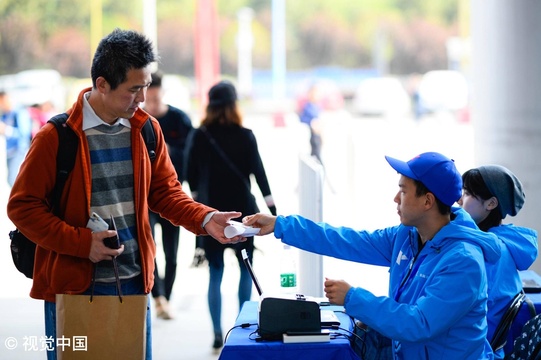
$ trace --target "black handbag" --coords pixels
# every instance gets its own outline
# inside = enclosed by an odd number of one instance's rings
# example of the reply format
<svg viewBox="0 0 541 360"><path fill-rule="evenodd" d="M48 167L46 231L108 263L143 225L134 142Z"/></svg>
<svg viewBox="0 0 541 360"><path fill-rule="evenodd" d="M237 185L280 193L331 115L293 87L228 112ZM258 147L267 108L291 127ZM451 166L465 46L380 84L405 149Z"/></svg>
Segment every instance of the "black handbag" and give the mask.
<svg viewBox="0 0 541 360"><path fill-rule="evenodd" d="M11 240L11 244L10 245L13 261L18 271L24 274L28 278L32 278L33 274L34 262L34 257L36 246L36 244L30 240L23 234L17 229L14 229L16 230L10 231L9 236Z"/></svg>

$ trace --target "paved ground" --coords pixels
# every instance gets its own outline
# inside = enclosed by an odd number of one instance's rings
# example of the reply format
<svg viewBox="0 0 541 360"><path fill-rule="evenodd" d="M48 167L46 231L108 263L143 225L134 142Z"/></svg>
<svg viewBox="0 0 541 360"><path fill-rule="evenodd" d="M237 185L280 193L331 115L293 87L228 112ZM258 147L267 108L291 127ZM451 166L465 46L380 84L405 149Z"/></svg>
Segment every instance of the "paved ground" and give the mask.
<svg viewBox="0 0 541 360"><path fill-rule="evenodd" d="M472 135L470 126L457 124L446 118L416 124L410 120L366 119L351 119L347 114L337 113L325 119L323 158L326 166L327 180L324 190L324 220L333 224L372 229L397 223L396 207L392 200L396 192L397 176L384 161L383 154L407 159L422 151L440 151L455 158L461 172L472 166ZM153 338L154 358L158 360L183 359L211 360L219 357L211 351L212 337L211 323L206 301L206 292L209 271L205 268L190 268L194 244L194 235L182 231L179 255L179 268L171 304L177 319L169 321L153 319ZM44 334L42 302L27 297L32 282L14 269L8 249L8 233L13 227L5 215L5 206L9 190L4 183L6 169L0 165L0 234L4 239L4 246L0 247L0 280L2 287L0 294L0 359L8 360L45 359L45 353L25 351L22 345L25 337L39 337ZM245 125L255 131L280 215L298 213L298 182L299 155L309 153L308 133L291 114L283 122L263 113L246 115ZM387 269L328 259L324 259L324 272L327 277L341 278L368 289L379 295L385 294L387 285ZM258 250L254 256L254 267L263 285L270 290L278 289L278 270L276 264L281 244L271 236L255 239ZM227 253L226 268L223 283L223 329L224 333L232 326L238 312L236 297L238 270L234 257ZM13 350L8 349L7 337L18 341L18 346ZM254 190L260 204L260 210L267 211L256 186ZM4 145L0 142L0 164L4 164ZM163 265L163 258L157 261ZM462 144L458 150L456 143ZM163 252L158 248L158 256Z"/></svg>

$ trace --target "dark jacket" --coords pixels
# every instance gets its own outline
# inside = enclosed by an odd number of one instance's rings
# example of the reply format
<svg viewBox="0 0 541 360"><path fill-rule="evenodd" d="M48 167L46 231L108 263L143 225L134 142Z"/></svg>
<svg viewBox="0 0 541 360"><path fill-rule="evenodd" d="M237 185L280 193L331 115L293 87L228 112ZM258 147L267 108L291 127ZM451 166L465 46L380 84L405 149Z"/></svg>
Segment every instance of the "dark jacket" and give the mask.
<svg viewBox="0 0 541 360"><path fill-rule="evenodd" d="M187 114L183 111L168 104L168 110L165 115L157 119L161 127L166 143L168 146L168 151L180 181L182 183L185 179L183 178L184 174L185 148L187 139L193 128L191 121Z"/></svg>
<svg viewBox="0 0 541 360"><path fill-rule="evenodd" d="M230 161L230 165L211 144L208 137L200 127L193 132L188 151L187 172L187 178L191 191L197 193L197 200L203 203L223 211L227 209L236 209L245 215L249 215L259 211L251 191L250 175L253 174L264 197L271 195L271 191L264 167L259 153L255 136L251 130L240 126L226 126L212 125L205 129ZM238 174L233 170L231 164L238 169Z"/></svg>

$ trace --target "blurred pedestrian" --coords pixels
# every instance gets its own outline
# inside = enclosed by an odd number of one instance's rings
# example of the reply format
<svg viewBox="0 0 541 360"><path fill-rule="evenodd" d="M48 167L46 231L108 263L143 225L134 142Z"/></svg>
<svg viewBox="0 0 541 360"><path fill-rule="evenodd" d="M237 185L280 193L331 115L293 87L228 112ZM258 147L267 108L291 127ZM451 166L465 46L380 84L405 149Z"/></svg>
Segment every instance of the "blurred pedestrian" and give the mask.
<svg viewBox="0 0 541 360"><path fill-rule="evenodd" d="M242 126L242 118L237 105L237 93L232 83L223 80L213 86L208 93L209 98L205 116L200 127L194 131L188 151L187 177L194 199L217 209L237 209L244 214L251 214L259 211L254 197L251 192L250 175L254 175L271 214L277 214L265 170L259 154L256 139L252 131ZM224 270L224 251L228 248L234 249L240 268L240 276L238 292L239 307L251 298L252 280L242 261L241 249L246 249L248 256L252 261L255 240L250 236L245 243L230 245L217 245L203 238L203 245L209 266L210 275L208 291L208 303L213 326L214 336L213 348L217 350L223 346L221 322L221 310L222 302L220 289Z"/></svg>
<svg viewBox="0 0 541 360"><path fill-rule="evenodd" d="M32 121L32 139L36 135L40 128L44 126L50 118L51 118L55 115L55 111L54 106L52 102L48 100L41 103L36 103L29 107L29 111Z"/></svg>
<svg viewBox="0 0 541 360"><path fill-rule="evenodd" d="M187 137L193 129L192 122L185 112L162 101L165 93L162 86L163 74L160 70L152 73L152 82L147 91L144 110L157 119L163 132L169 155L181 184L184 180L183 175L184 150ZM154 283L152 290L152 295L155 301L156 311L156 317L168 320L173 318L169 303L177 271L177 257L179 242L180 228L154 212L149 211L149 215L152 234L156 241L155 230L156 224L160 224L162 237L162 245L165 257L165 268L164 277L160 276L157 265L155 260Z"/></svg>
<svg viewBox="0 0 541 360"><path fill-rule="evenodd" d="M31 139L32 127L32 120L28 110L24 107L13 104L11 97L6 91L0 91L0 114L1 118L0 125L0 135L5 135L7 166L7 180L10 187L13 186L16 176L29 148Z"/></svg>
<svg viewBox="0 0 541 360"><path fill-rule="evenodd" d="M321 133L321 122L320 117L321 109L318 103L320 96L318 86L315 82L310 87L307 94L307 98L300 110L299 116L301 123L308 125L310 132L310 136L311 156L313 156L321 163L322 134Z"/></svg>

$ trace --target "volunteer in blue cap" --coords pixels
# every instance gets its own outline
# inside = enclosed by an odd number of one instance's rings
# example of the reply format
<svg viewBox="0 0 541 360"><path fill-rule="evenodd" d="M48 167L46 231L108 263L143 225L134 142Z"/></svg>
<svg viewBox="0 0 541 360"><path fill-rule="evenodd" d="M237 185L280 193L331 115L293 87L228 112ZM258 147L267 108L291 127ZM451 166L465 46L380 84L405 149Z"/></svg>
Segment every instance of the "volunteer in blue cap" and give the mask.
<svg viewBox="0 0 541 360"><path fill-rule="evenodd" d="M463 196L457 203L470 214L481 230L496 234L502 250L500 260L495 264L487 264L487 273L489 284L488 314L487 312L488 330L487 338L491 343L496 359L503 359L505 355L503 346L507 336L507 332L501 332L506 320L502 321L505 313L514 298L522 292L522 283L518 271L528 269L536 259L538 253L537 234L535 230L510 224L503 224L502 221L507 215L516 216L525 202L525 196L521 182L509 169L498 165L488 165L468 170L462 175L463 183ZM502 328L497 328L501 322Z"/></svg>
<svg viewBox="0 0 541 360"><path fill-rule="evenodd" d="M390 279L389 297L377 296L362 288L354 287L342 280L325 279L325 292L331 303L344 306L347 314L392 340L394 358L415 360L426 359L493 359L493 354L486 337L487 277L484 263L495 263L501 255L495 235L480 231L471 217L462 208L451 208L462 195L462 179L452 160L436 152L426 152L406 162L389 157L385 158L399 174L398 191L394 199L400 219L400 225L371 232L313 222L300 216L273 216L257 214L243 218L245 224L261 228L260 235L272 233L284 243L312 252L350 261L389 267ZM363 348L355 350L362 356Z"/></svg>

